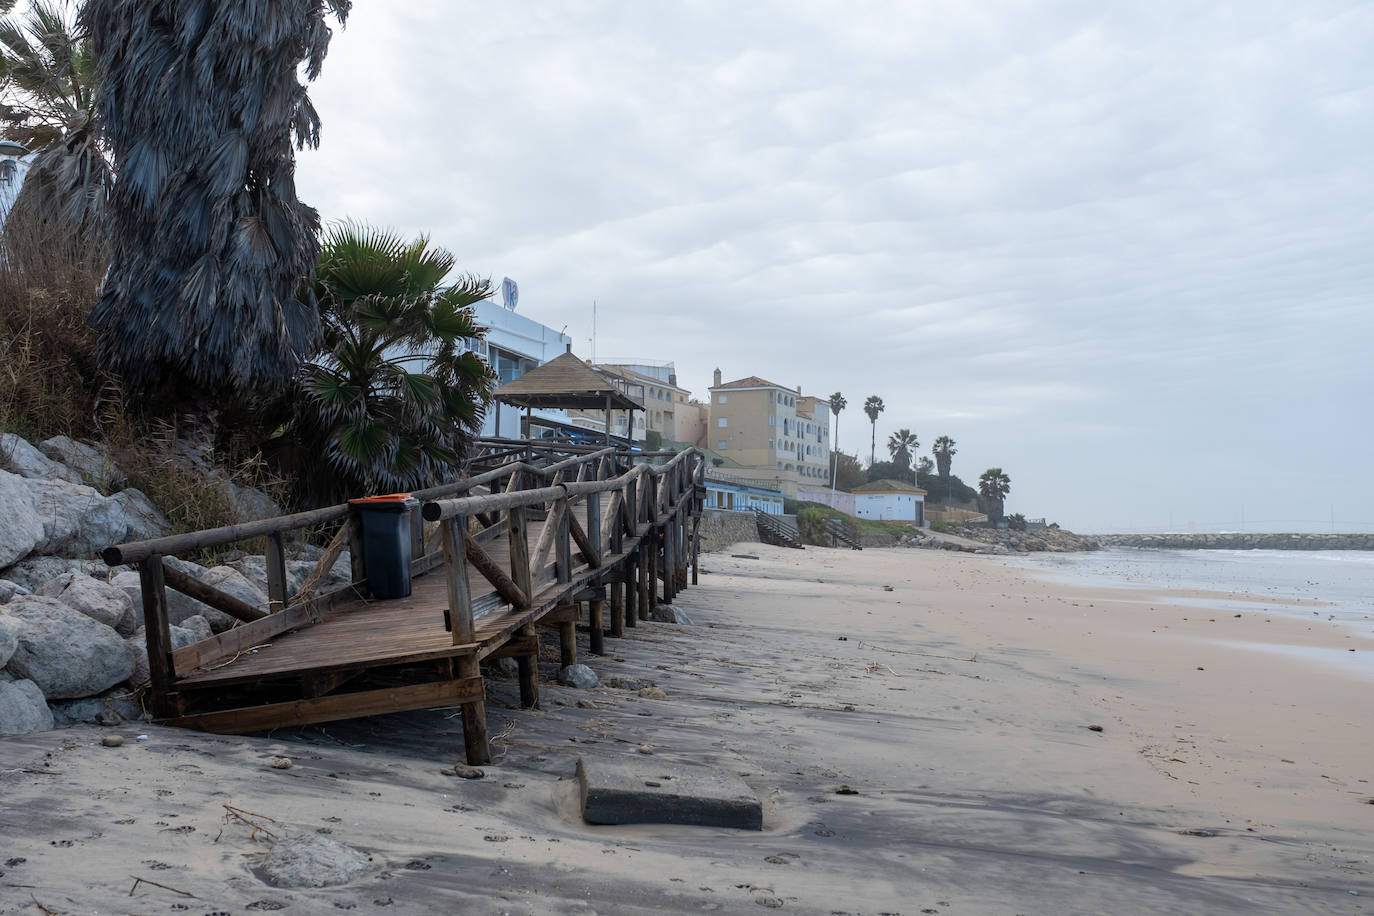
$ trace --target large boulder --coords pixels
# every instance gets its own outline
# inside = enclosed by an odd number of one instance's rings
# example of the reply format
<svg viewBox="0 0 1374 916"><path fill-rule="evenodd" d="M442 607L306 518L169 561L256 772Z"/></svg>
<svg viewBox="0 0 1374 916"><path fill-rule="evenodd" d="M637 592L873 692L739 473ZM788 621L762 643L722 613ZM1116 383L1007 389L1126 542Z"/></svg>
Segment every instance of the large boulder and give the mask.
<svg viewBox="0 0 1374 916"><path fill-rule="evenodd" d="M260 490L239 485L224 477L224 491L232 512L239 522L245 522L275 517L284 514L281 506Z"/></svg>
<svg viewBox="0 0 1374 916"><path fill-rule="evenodd" d="M131 542L151 539L164 536L171 532L172 526L168 518L142 491L135 488L126 488L109 498L118 505L125 515L126 529L121 542Z"/></svg>
<svg viewBox="0 0 1374 916"><path fill-rule="evenodd" d="M142 706L129 691L121 688L96 697L53 702L50 707L55 726L78 724L94 724L108 726L115 726L127 721L134 721L149 718Z"/></svg>
<svg viewBox="0 0 1374 916"><path fill-rule="evenodd" d="M173 625L181 625L190 618L199 616L207 620L215 633L233 627L238 621L234 618L177 591L170 587L166 587L169 622ZM143 609L140 576L134 570L116 574L111 580L112 585L124 591L134 605L137 619L142 622ZM195 563L166 558L168 562L189 575L200 578L194 571L199 570L202 575L209 571Z"/></svg>
<svg viewBox="0 0 1374 916"><path fill-rule="evenodd" d="M5 603L17 595L31 594L31 590L19 584L7 579L0 579L0 604Z"/></svg>
<svg viewBox="0 0 1374 916"><path fill-rule="evenodd" d="M651 621L688 626L692 626L694 621L681 609L671 603L658 603L653 606L648 614Z"/></svg>
<svg viewBox="0 0 1374 916"><path fill-rule="evenodd" d="M96 621L114 629L122 635L127 635L133 632L137 623L134 606L128 594L122 589L112 584L100 581L80 573L70 573L65 576L52 580L39 588L36 593L42 596L56 598L65 604Z"/></svg>
<svg viewBox="0 0 1374 916"><path fill-rule="evenodd" d="M264 882L280 888L317 888L345 884L372 871L374 867L366 853L316 833L279 839L263 858L257 870Z"/></svg>
<svg viewBox="0 0 1374 916"><path fill-rule="evenodd" d="M5 667L18 647L19 643L20 622L4 613L0 613L0 670Z"/></svg>
<svg viewBox="0 0 1374 916"><path fill-rule="evenodd" d="M55 479L73 483L81 483L81 475L57 461L51 459L25 440L14 434L0 434L0 468L28 479Z"/></svg>
<svg viewBox="0 0 1374 916"><path fill-rule="evenodd" d="M33 681L25 679L0 679L0 735L15 735L51 729L54 725L54 717L45 700L42 691Z"/></svg>
<svg viewBox="0 0 1374 916"><path fill-rule="evenodd" d="M49 581L73 573L81 573L93 578L104 579L109 571L103 562L96 560L83 560L58 557L47 557L38 556L25 559L5 570L5 578L31 592L35 592Z"/></svg>
<svg viewBox="0 0 1374 916"><path fill-rule="evenodd" d="M19 621L18 646L4 669L17 677L33 680L48 699L67 699L94 695L128 679L134 668L123 639L111 628L99 623L55 599L34 595L12 599L5 609L8 616Z"/></svg>
<svg viewBox="0 0 1374 916"><path fill-rule="evenodd" d="M599 680L593 669L583 664L575 664L561 668L556 679L561 685L572 687L586 689L594 688L599 686Z"/></svg>
<svg viewBox="0 0 1374 916"><path fill-rule="evenodd" d="M246 578L237 570L228 566L218 566L209 570L199 577L200 581L264 611L268 611L268 597L265 591L261 590Z"/></svg>
<svg viewBox="0 0 1374 916"><path fill-rule="evenodd" d="M37 447L46 457L65 466L80 475L75 482L85 483L107 492L121 488L126 480L126 475L109 456L88 445L63 436L57 436L41 442Z"/></svg>
<svg viewBox="0 0 1374 916"><path fill-rule="evenodd" d="M0 546L0 570L4 569L32 552L45 536L44 526L35 509L29 493L28 482L23 478L6 470L0 470Z"/></svg>
<svg viewBox="0 0 1374 916"><path fill-rule="evenodd" d="M129 526L129 521L122 505L90 487L59 480L32 480L28 482L31 502L44 526L44 539L34 550L44 555L84 557L93 555L107 546L123 542Z"/></svg>
<svg viewBox="0 0 1374 916"><path fill-rule="evenodd" d="M209 623L203 616L194 616L185 620L182 626L169 625L170 645L171 652L210 637L214 634ZM149 681L149 670L146 640L146 627L140 627L125 641L134 669L128 680L129 685L137 687Z"/></svg>

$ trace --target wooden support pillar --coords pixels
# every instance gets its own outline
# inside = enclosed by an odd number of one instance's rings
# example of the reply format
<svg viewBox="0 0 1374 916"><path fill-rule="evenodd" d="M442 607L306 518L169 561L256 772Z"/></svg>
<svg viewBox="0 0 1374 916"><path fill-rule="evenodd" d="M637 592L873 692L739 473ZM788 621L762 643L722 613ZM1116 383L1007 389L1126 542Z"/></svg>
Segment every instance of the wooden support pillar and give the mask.
<svg viewBox="0 0 1374 916"><path fill-rule="evenodd" d="M624 567L624 586L626 598L624 618L625 627L633 628L637 626L640 593L639 550L631 553Z"/></svg>
<svg viewBox="0 0 1374 916"><path fill-rule="evenodd" d="M694 516L692 522L691 565L691 585L698 585L699 568L700 534L701 514L699 510Z"/></svg>
<svg viewBox="0 0 1374 916"><path fill-rule="evenodd" d="M152 696L152 710L155 718L165 718L175 714L175 704L170 694L173 675L169 618L162 557L154 553L139 564L139 570Z"/></svg>
<svg viewBox="0 0 1374 916"><path fill-rule="evenodd" d="M624 566L610 582L610 635L614 638L623 638L624 634L626 612Z"/></svg>
<svg viewBox="0 0 1374 916"><path fill-rule="evenodd" d="M537 663L539 654L539 640L535 627L531 624L526 624L517 631L517 635L531 642L533 649L531 653L517 657L521 703L521 708L539 708L539 693Z"/></svg>
<svg viewBox="0 0 1374 916"><path fill-rule="evenodd" d="M351 508L347 522L349 529L350 573L353 585L356 591L365 596L370 594L366 581L366 573L363 542L361 514L356 508Z"/></svg>
<svg viewBox="0 0 1374 916"><path fill-rule="evenodd" d="M465 703L461 707L466 761L469 765L478 766L491 764L491 758L487 727L484 698ZM460 679L475 677L481 678L480 664L475 654L458 657L457 662L457 674Z"/></svg>
<svg viewBox="0 0 1374 916"><path fill-rule="evenodd" d="M662 559L663 581L663 597L664 603L672 603L676 590L676 528L674 519L670 516L663 526L663 548Z"/></svg>
<svg viewBox="0 0 1374 916"><path fill-rule="evenodd" d="M468 578L466 520L462 516L443 520L441 524L446 584L449 610L448 619L453 645L466 645L474 642L474 619Z"/></svg>
<svg viewBox="0 0 1374 916"><path fill-rule="evenodd" d="M590 652L599 656L605 654L604 643L604 629L605 625L604 616L606 602L601 599L594 599L589 602Z"/></svg>
<svg viewBox="0 0 1374 916"><path fill-rule="evenodd" d="M284 535L280 532L275 532L267 537L266 566L267 588L269 600L268 613L278 613L285 609L288 593L285 559Z"/></svg>
<svg viewBox="0 0 1374 916"><path fill-rule="evenodd" d="M578 663L577 655L576 624L575 620L565 620L558 623L560 643L560 666L564 668ZM573 608L579 608L578 612L580 617L580 607L574 603Z"/></svg>
<svg viewBox="0 0 1374 916"><path fill-rule="evenodd" d="M649 620L649 610L654 597L655 587L651 578L653 573L652 566L654 550L653 545L649 543L652 538L652 529L645 537L639 552L638 573L638 581L639 598L637 612L638 619L644 621Z"/></svg>

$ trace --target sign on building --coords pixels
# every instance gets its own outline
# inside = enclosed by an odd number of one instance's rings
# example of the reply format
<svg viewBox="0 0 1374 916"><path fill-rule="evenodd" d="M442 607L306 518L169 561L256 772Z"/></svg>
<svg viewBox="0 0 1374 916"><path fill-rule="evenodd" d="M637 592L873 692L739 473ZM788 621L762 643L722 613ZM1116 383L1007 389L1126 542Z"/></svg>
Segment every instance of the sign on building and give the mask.
<svg viewBox="0 0 1374 916"><path fill-rule="evenodd" d="M511 278L507 277L503 279L501 287L502 291L503 304L507 309L514 310L518 302L518 285Z"/></svg>

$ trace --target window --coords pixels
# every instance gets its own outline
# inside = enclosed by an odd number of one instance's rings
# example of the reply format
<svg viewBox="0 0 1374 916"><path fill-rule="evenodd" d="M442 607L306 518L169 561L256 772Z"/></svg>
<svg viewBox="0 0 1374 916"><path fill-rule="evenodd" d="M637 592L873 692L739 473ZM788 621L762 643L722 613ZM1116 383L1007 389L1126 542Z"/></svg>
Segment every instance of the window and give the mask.
<svg viewBox="0 0 1374 916"><path fill-rule="evenodd" d="M768 444L769 449L774 449L775 447L775 440L770 438L769 441L769 446Z"/></svg>
<svg viewBox="0 0 1374 916"><path fill-rule="evenodd" d="M719 417L718 420L718 427L723 428L728 427L728 417Z"/></svg>
<svg viewBox="0 0 1374 916"><path fill-rule="evenodd" d="M723 404L727 403L727 395L723 394L719 394L717 397L717 404Z"/></svg>
<svg viewBox="0 0 1374 916"><path fill-rule="evenodd" d="M770 427L772 426L776 426L776 416L771 414L770 413L769 419L769 423Z"/></svg>
<svg viewBox="0 0 1374 916"><path fill-rule="evenodd" d="M718 440L717 447L717 451L723 451L728 449L728 440Z"/></svg>
<svg viewBox="0 0 1374 916"><path fill-rule="evenodd" d="M769 390L768 397L768 403L773 404L775 400L775 393Z"/></svg>

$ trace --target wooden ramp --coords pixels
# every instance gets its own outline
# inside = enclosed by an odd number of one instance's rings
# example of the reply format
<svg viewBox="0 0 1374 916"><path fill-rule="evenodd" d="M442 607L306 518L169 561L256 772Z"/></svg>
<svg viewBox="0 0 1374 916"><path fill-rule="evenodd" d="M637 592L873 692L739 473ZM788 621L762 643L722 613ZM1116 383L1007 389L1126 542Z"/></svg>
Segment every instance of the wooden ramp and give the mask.
<svg viewBox="0 0 1374 916"><path fill-rule="evenodd" d="M628 456L609 448L555 460L555 454L509 463L460 482L426 492L421 512L412 518L411 595L382 601L369 596L358 510L348 505L217 530L111 547L104 554L108 563L138 563L142 580L153 711L160 722L209 731L242 732L435 706L461 705L469 762L488 761L481 659L514 656L519 663L522 704L538 705L538 625L558 626L562 664L576 662L576 625L586 614L593 652L601 653L605 635L618 636L644 618L659 592L667 601L695 575L696 536L703 499L701 455L692 449L661 465L629 465ZM211 547L261 535L268 537L268 581L272 613L265 613L186 576L164 561L178 550ZM320 567L331 567L347 537L355 569L351 585L318 597L285 595L284 534L290 530L335 521L345 523ZM171 652L165 589L169 586L242 619L242 625Z"/></svg>

